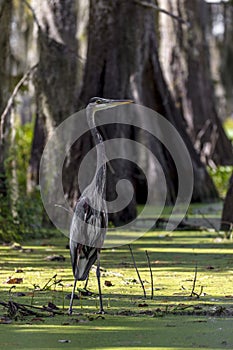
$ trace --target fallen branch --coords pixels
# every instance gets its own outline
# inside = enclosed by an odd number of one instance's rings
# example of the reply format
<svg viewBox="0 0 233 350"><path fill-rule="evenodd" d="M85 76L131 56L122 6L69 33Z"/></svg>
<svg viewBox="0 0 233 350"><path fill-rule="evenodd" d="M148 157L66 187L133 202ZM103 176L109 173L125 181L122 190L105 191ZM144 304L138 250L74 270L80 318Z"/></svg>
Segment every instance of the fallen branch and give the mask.
<svg viewBox="0 0 233 350"><path fill-rule="evenodd" d="M160 218L150 217L146 217L148 218L143 218L137 219L137 223L140 222L154 221L154 225L150 228L153 230L158 229L162 230L164 225L168 223L168 222L175 225L177 225L175 230L193 230L202 230L205 228L194 224L186 222L185 222L184 218L178 225L176 220L171 220L168 218L158 217Z"/></svg>
<svg viewBox="0 0 233 350"><path fill-rule="evenodd" d="M139 279L141 286L143 290L144 298L146 298L146 293L144 285L139 273L139 271L136 265L136 262L134 257L133 252L130 245L128 245L129 247L130 252L132 257L133 263Z"/></svg>
<svg viewBox="0 0 233 350"><path fill-rule="evenodd" d="M51 308L48 306L38 307L40 306L34 306L26 304L22 304L15 302L11 301L7 302L0 301L0 305L1 305L8 309L9 316L13 318L16 316L17 312L24 316L39 316L43 315L43 317L50 316L51 316L51 312L54 315L63 315L64 313L65 312L54 310L56 309ZM43 314L46 312L50 314L48 315ZM35 311L33 310L37 310L41 312L40 313Z"/></svg>
<svg viewBox="0 0 233 350"><path fill-rule="evenodd" d="M134 2L142 6L154 9L155 10L163 13L167 15L180 22L181 23L185 24L189 26L190 24L189 22L185 20L181 17L177 16L166 10L154 4L146 2L146 1L135 0Z"/></svg>

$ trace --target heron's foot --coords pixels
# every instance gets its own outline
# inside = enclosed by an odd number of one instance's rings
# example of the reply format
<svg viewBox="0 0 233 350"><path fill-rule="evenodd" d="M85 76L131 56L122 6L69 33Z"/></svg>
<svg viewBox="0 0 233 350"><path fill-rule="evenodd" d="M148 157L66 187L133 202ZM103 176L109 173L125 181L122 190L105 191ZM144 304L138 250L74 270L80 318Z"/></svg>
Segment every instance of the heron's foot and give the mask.
<svg viewBox="0 0 233 350"><path fill-rule="evenodd" d="M103 309L102 309L97 312L96 313L96 314L101 315L108 313Z"/></svg>

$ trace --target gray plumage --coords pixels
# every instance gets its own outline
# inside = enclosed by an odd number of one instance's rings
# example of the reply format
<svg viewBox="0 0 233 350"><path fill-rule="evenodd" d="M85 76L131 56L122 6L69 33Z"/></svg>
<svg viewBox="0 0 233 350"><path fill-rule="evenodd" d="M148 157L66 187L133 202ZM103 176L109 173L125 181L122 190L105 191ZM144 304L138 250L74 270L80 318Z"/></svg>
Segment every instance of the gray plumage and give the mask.
<svg viewBox="0 0 233 350"><path fill-rule="evenodd" d="M100 313L104 312L103 307L100 282L100 251L103 246L108 224L108 220L107 209L105 199L106 169L106 160L104 144L101 136L96 127L94 117L96 112L124 104L132 103L134 101L128 100L111 100L95 97L90 100L86 110L87 120L96 145L97 157L97 161L96 172L90 185L84 190L75 207L70 229L70 250L71 260L74 278L74 284L70 302L69 314L72 314L72 309L73 299L77 280L86 280L93 264L97 261L97 268L96 272L98 283L100 302Z"/></svg>

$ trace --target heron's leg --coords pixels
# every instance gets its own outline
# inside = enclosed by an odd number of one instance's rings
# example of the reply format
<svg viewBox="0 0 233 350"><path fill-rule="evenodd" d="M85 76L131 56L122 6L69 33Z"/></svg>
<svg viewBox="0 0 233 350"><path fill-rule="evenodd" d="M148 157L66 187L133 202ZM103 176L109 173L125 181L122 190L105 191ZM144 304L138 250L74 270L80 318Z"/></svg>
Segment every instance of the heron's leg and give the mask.
<svg viewBox="0 0 233 350"><path fill-rule="evenodd" d="M84 289L85 290L87 290L87 287L89 279L89 273L85 282Z"/></svg>
<svg viewBox="0 0 233 350"><path fill-rule="evenodd" d="M73 310L72 309L73 301L76 287L77 279L74 279L74 284L71 296L69 309L68 311L69 315L71 315Z"/></svg>
<svg viewBox="0 0 233 350"><path fill-rule="evenodd" d="M100 276L100 250L98 250L97 253L97 266L96 273L98 284L99 295L100 309L99 313L104 313L102 297L101 289Z"/></svg>
<svg viewBox="0 0 233 350"><path fill-rule="evenodd" d="M72 314L72 310L73 300L75 292L77 280L75 277L74 282L74 284L71 296L69 309L68 312L70 316ZM80 250L79 252L80 246L77 250L77 259L76 261L77 267L79 262L80 256Z"/></svg>

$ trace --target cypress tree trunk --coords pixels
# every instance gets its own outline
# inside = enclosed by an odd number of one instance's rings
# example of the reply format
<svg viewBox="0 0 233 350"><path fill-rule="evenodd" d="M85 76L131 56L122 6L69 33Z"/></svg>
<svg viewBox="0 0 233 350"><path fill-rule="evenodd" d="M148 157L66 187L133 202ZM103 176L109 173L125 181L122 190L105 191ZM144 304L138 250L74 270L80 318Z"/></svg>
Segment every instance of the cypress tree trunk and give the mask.
<svg viewBox="0 0 233 350"><path fill-rule="evenodd" d="M29 171L29 189L32 189L38 182L40 160L46 140L53 131L56 126L73 113L75 109L76 89L77 42L76 39L76 25L77 17L76 0L70 0L64 1L60 0L52 1L46 0L42 2L38 2L36 12L39 27L38 38L39 64L35 81L37 114L34 133L34 138L32 147Z"/></svg>
<svg viewBox="0 0 233 350"><path fill-rule="evenodd" d="M229 187L224 203L222 216L221 225L221 230L227 231L230 230L232 231L233 229L233 173L229 182Z"/></svg>
<svg viewBox="0 0 233 350"><path fill-rule="evenodd" d="M7 156L7 142L9 131L9 123L7 119L3 120L1 118L3 112L6 106L10 93L10 78L11 74L10 49L10 38L11 26L12 10L13 5L11 0L5 0L0 2L0 53L0 82L0 123L1 127L0 134L0 193L6 196L6 172L4 162Z"/></svg>
<svg viewBox="0 0 233 350"><path fill-rule="evenodd" d="M226 102L227 110L227 116L233 115L233 48L232 44L233 32L233 4L231 0L231 2L223 4L224 8L224 35L222 43L220 44L221 54L222 52L221 60L221 64L220 68L222 80L225 91Z"/></svg>
<svg viewBox="0 0 233 350"><path fill-rule="evenodd" d="M133 98L136 103L142 104L155 110L167 118L179 131L190 153L193 163L195 183L194 185L193 200L200 201L216 198L217 194L213 184L198 156L185 130L185 124L181 114L177 109L169 92L159 63L155 29L155 18L154 11L144 6L131 1L121 0L90 0L89 36L87 58L83 86L80 96L80 105L85 106L91 97L96 96L111 98ZM153 151L160 163L166 176L168 191L167 202L174 202L178 186L175 166L168 152L160 142L147 136L135 135L130 127L115 126L107 128L105 133L109 139L117 137L131 138L135 137L142 143L146 142ZM114 175L108 170L107 198L111 199L114 194L114 185L117 179L125 177L125 175L136 184L136 188L144 186L144 180L139 180L132 172L131 165L120 161L111 164L115 171ZM135 207L136 203L134 198L128 207L120 213L111 215L110 220L117 224L123 221L127 221L134 217L136 213ZM151 186L150 191L154 191L158 169L153 169L146 175ZM75 174L77 170L77 161L82 159L76 157L75 165L70 164L70 174ZM90 138L86 138L83 143L85 149L90 148ZM152 161L147 158L148 166ZM141 202L145 199L136 198Z"/></svg>
<svg viewBox="0 0 233 350"><path fill-rule="evenodd" d="M190 0L166 0L160 2L162 7L186 20L190 25L183 24L179 21L172 19L168 15L161 14L161 38L160 53L167 79L177 106L184 117L187 125L187 130L197 151L200 155L202 162L211 165L226 165L233 164L233 157L232 146L223 129L217 113L216 103L210 67L210 62L208 42L208 25L210 21L210 13L207 5L204 0L188 1Z"/></svg>

